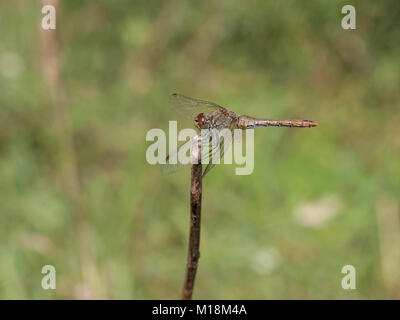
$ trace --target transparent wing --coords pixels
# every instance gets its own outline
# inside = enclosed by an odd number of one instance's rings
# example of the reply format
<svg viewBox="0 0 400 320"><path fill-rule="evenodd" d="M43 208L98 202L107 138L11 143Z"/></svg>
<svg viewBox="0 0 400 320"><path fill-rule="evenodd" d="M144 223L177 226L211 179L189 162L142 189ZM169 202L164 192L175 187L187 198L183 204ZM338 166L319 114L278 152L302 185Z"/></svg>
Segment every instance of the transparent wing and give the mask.
<svg viewBox="0 0 400 320"><path fill-rule="evenodd" d="M232 143L232 135L233 133L225 135L220 135L218 130L214 130L202 131L202 145L201 158L203 163L207 165L202 175L203 178L217 163L221 161L226 151L231 147ZM182 143L175 151L168 156L166 164L161 164L161 169L163 174L170 174L178 171L183 168L185 164L180 163L178 156L180 152L189 152L192 146L194 137L187 141Z"/></svg>
<svg viewBox="0 0 400 320"><path fill-rule="evenodd" d="M232 144L232 133L233 135L232 131L231 134L217 137L218 141L213 145L211 147L207 153L206 149L204 155L202 152L202 159L209 159L209 162L206 167L202 175L202 179L212 168L214 168L216 164L215 162L222 159L225 153L230 147Z"/></svg>
<svg viewBox="0 0 400 320"><path fill-rule="evenodd" d="M175 151L168 155L165 164L161 164L161 170L164 175L170 174L178 171L184 167L184 164L180 163L178 157L178 155L180 151L190 147L193 143L193 138L192 138L187 141L180 144Z"/></svg>
<svg viewBox="0 0 400 320"><path fill-rule="evenodd" d="M187 97L176 93L172 94L170 99L171 101L172 108L176 110L177 112L190 119L193 120L198 114L203 113L206 115L217 110L222 107L218 105L211 102L201 100Z"/></svg>
<svg viewBox="0 0 400 320"><path fill-rule="evenodd" d="M165 164L161 164L161 170L163 174L170 174L178 171L183 168L187 164L179 162L179 154L184 153L190 160L190 153L191 149L196 142L194 140L196 136L195 136L186 141L180 144L175 151L168 155ZM210 138L209 137L212 132L208 130L204 130L201 134L201 139L205 141Z"/></svg>
<svg viewBox="0 0 400 320"><path fill-rule="evenodd" d="M184 167L184 165L178 162L175 164L170 163L162 164L161 165L161 170L162 174L166 175L174 173L180 170Z"/></svg>

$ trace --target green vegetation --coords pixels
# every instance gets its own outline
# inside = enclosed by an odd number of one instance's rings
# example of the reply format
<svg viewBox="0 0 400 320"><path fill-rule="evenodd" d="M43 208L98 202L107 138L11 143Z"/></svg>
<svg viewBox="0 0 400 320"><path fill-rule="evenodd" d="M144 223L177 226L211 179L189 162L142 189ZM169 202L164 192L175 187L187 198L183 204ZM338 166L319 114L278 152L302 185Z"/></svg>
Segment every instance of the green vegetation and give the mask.
<svg viewBox="0 0 400 320"><path fill-rule="evenodd" d="M41 5L39 1L16 0L0 2L0 298L72 298L175 299L180 297L187 251L189 215L189 169L163 177L159 168L146 163L146 132L152 128L168 129L168 120L181 119L169 106L169 95L174 92L215 102L243 114L273 118L299 118L319 121L319 127L311 129L261 128L255 132L255 170L251 176L236 176L232 165L222 165L212 170L203 183L203 197L201 255L194 296L200 299L310 299L399 298L400 240L399 210L400 170L400 41L400 10L398 1L352 1L357 10L357 30L343 30L341 9L348 1L220 1L61 1L57 13L57 39L59 46L60 86L52 87L43 72L51 63L44 49L44 31L40 29ZM57 272L57 290L43 290L41 268L47 264L55 265ZM349 263L357 269L357 290L343 290L341 268ZM70 131L60 112L64 108L70 121ZM65 100L53 93L65 92Z"/></svg>

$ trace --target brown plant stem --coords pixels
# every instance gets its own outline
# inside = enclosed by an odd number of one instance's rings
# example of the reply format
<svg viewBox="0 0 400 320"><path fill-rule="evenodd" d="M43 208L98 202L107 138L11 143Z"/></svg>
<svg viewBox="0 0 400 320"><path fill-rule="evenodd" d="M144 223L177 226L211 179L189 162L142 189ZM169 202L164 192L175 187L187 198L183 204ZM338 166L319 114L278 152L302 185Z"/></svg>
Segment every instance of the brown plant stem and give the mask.
<svg viewBox="0 0 400 320"><path fill-rule="evenodd" d="M182 295L182 300L188 300L192 299L193 290L198 263L200 256L199 248L200 244L200 234L201 212L202 188L202 175L201 152L201 140L198 136L198 147L194 154L192 154L191 177L190 209L190 223L189 242L188 255L186 263L186 270Z"/></svg>
<svg viewBox="0 0 400 320"><path fill-rule="evenodd" d="M57 30L41 30L42 42L43 75L50 101L54 109L54 122L56 126L59 151L59 157L60 173L63 189L71 202L75 215L75 225L79 249L81 281L88 284L89 288L83 297L80 292L77 298L95 298L99 296L94 291L97 272L92 255L92 237L87 215L88 208L88 204L83 193L83 188L77 160L77 151L74 142L74 135L68 103L68 99L62 75L62 68L60 58L60 49L58 29L59 24L57 20ZM52 5L55 9L58 17L61 11L60 0L41 0L41 6Z"/></svg>

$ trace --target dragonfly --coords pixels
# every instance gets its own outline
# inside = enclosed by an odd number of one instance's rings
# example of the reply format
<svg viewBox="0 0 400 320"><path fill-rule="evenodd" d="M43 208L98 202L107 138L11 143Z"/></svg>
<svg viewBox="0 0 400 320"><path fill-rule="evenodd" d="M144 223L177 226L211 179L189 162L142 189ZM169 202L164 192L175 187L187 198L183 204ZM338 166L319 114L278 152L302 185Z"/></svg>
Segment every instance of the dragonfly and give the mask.
<svg viewBox="0 0 400 320"><path fill-rule="evenodd" d="M245 130L260 127L284 127L307 128L316 127L319 123L309 120L269 119L257 118L245 115L238 115L224 107L208 101L192 98L177 93L173 93L170 98L172 108L185 117L194 121L194 125L201 133L201 139L206 140L210 139L213 143L209 149L202 150L201 159L212 159L207 165L202 175L203 178L215 165L216 160L220 159L232 143L230 135L220 137L214 135L224 129L232 130L239 129ZM166 157L166 162L163 166L162 171L167 174L176 171L183 166L179 163L170 163L172 158L176 159L177 155L181 149L188 150L188 144L193 145L193 138L179 146L176 151Z"/></svg>

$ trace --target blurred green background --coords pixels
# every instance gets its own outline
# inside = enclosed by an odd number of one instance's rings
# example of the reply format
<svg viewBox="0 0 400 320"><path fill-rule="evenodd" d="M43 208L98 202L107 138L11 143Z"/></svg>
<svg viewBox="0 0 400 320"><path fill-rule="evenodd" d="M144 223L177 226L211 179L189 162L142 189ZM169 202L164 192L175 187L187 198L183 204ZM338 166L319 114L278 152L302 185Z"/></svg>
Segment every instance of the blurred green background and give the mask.
<svg viewBox="0 0 400 320"><path fill-rule="evenodd" d="M400 298L400 227L399 223L400 155L400 41L400 1L353 1L357 14L357 30L343 30L341 8L350 1L297 0L281 1L89 1L66 0L57 2L57 32L41 30L41 6L49 1L14 0L0 2L0 238L0 298L62 299L67 298L180 299L186 261L189 219L189 169L167 176L162 176L158 167L146 163L146 132L152 128L168 129L168 120L181 119L169 105L169 94L176 92L221 104L241 114L272 118L298 118L319 121L319 127L308 130L285 128L259 128L255 134L255 170L251 176L235 176L233 165L222 165L212 170L204 181L200 264L193 298L204 299L310 299ZM49 263L57 269L57 290L43 290L41 268ZM357 268L356 290L342 290L342 267L349 264Z"/></svg>

